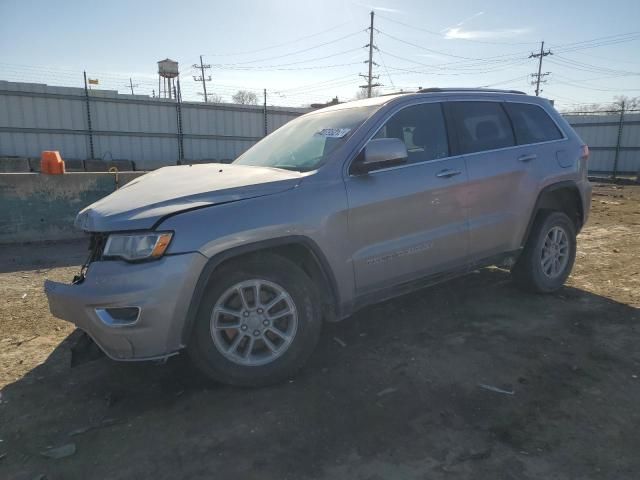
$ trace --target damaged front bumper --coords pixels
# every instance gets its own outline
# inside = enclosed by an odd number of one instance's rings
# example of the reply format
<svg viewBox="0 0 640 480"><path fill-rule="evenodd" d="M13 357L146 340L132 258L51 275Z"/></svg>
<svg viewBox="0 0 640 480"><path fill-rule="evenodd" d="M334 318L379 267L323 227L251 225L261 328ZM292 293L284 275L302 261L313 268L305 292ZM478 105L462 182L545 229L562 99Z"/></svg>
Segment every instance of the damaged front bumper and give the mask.
<svg viewBox="0 0 640 480"><path fill-rule="evenodd" d="M207 259L201 254L196 252L176 255L168 255L156 261L131 264L120 260L92 262L88 267L84 281L74 284L67 284L46 280L45 291L48 298L51 313L55 316L73 323L92 337L107 355L116 360L148 360L164 358L176 353L183 348L182 335L187 313L197 281Z"/></svg>

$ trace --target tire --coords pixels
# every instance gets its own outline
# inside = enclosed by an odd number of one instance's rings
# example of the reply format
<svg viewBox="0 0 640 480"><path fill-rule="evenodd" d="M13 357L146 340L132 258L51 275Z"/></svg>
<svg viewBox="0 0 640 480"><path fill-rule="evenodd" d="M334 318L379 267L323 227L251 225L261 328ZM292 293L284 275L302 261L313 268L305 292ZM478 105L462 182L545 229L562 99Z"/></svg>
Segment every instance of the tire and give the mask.
<svg viewBox="0 0 640 480"><path fill-rule="evenodd" d="M304 365L318 342L322 322L319 305L312 280L294 263L283 257L270 254L250 257L224 265L214 272L199 307L192 335L187 350L195 365L209 377L217 381L235 386L254 387L279 383L291 377Z"/></svg>
<svg viewBox="0 0 640 480"><path fill-rule="evenodd" d="M571 271L575 260L576 250L576 226L565 213L554 211L544 211L539 213L523 251L511 271L517 285L525 290L538 293L548 293L556 291L563 286ZM554 238L561 239L564 234L565 243L560 240L554 241ZM566 251L562 246L566 245Z"/></svg>

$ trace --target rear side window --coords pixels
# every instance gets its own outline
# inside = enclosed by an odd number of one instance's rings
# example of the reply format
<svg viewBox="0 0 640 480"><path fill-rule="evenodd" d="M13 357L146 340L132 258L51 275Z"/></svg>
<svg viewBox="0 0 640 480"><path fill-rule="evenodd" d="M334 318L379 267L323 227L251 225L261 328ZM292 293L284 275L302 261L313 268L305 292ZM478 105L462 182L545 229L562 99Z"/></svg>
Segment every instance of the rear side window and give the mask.
<svg viewBox="0 0 640 480"><path fill-rule="evenodd" d="M471 101L471 102L450 102L453 120L462 154L478 152L514 146L515 144L514 136L510 121L500 103L492 102Z"/></svg>
<svg viewBox="0 0 640 480"><path fill-rule="evenodd" d="M548 141L557 140L563 138L562 134L556 125L546 112L540 107L532 104L516 103L506 103L505 107L512 121L518 145L523 145Z"/></svg>
<svg viewBox="0 0 640 480"><path fill-rule="evenodd" d="M415 163L447 157L449 155L448 148L448 141L442 109L440 103L429 103L411 106L401 110L392 116L373 138L397 138L405 143L408 153L408 163Z"/></svg>

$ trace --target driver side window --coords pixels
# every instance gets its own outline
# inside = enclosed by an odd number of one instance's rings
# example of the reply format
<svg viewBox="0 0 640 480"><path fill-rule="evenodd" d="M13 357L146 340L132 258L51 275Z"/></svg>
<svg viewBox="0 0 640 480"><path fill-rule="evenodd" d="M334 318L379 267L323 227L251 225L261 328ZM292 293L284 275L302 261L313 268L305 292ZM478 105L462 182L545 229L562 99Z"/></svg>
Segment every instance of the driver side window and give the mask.
<svg viewBox="0 0 640 480"><path fill-rule="evenodd" d="M444 117L440 103L429 103L408 107L394 114L383 126L373 138L397 138L405 143L408 153L408 164L417 163L442 158L449 156L449 150Z"/></svg>

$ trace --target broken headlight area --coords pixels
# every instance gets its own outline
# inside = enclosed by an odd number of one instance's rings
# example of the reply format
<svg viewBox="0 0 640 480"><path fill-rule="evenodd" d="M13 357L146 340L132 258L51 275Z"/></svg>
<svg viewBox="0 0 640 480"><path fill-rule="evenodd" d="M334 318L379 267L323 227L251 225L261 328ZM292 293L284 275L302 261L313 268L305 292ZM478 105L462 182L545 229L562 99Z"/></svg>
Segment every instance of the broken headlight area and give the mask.
<svg viewBox="0 0 640 480"><path fill-rule="evenodd" d="M86 260L81 267L80 272L74 276L72 283L77 284L82 283L84 280L88 266L93 262L101 259L107 236L106 234L98 233L92 233L90 237L89 246L89 254Z"/></svg>
<svg viewBox="0 0 640 480"><path fill-rule="evenodd" d="M102 254L103 259L112 259L117 258L133 262L145 260L157 259L163 256L173 236L173 232L137 232L133 233L118 233L110 234L107 239Z"/></svg>

